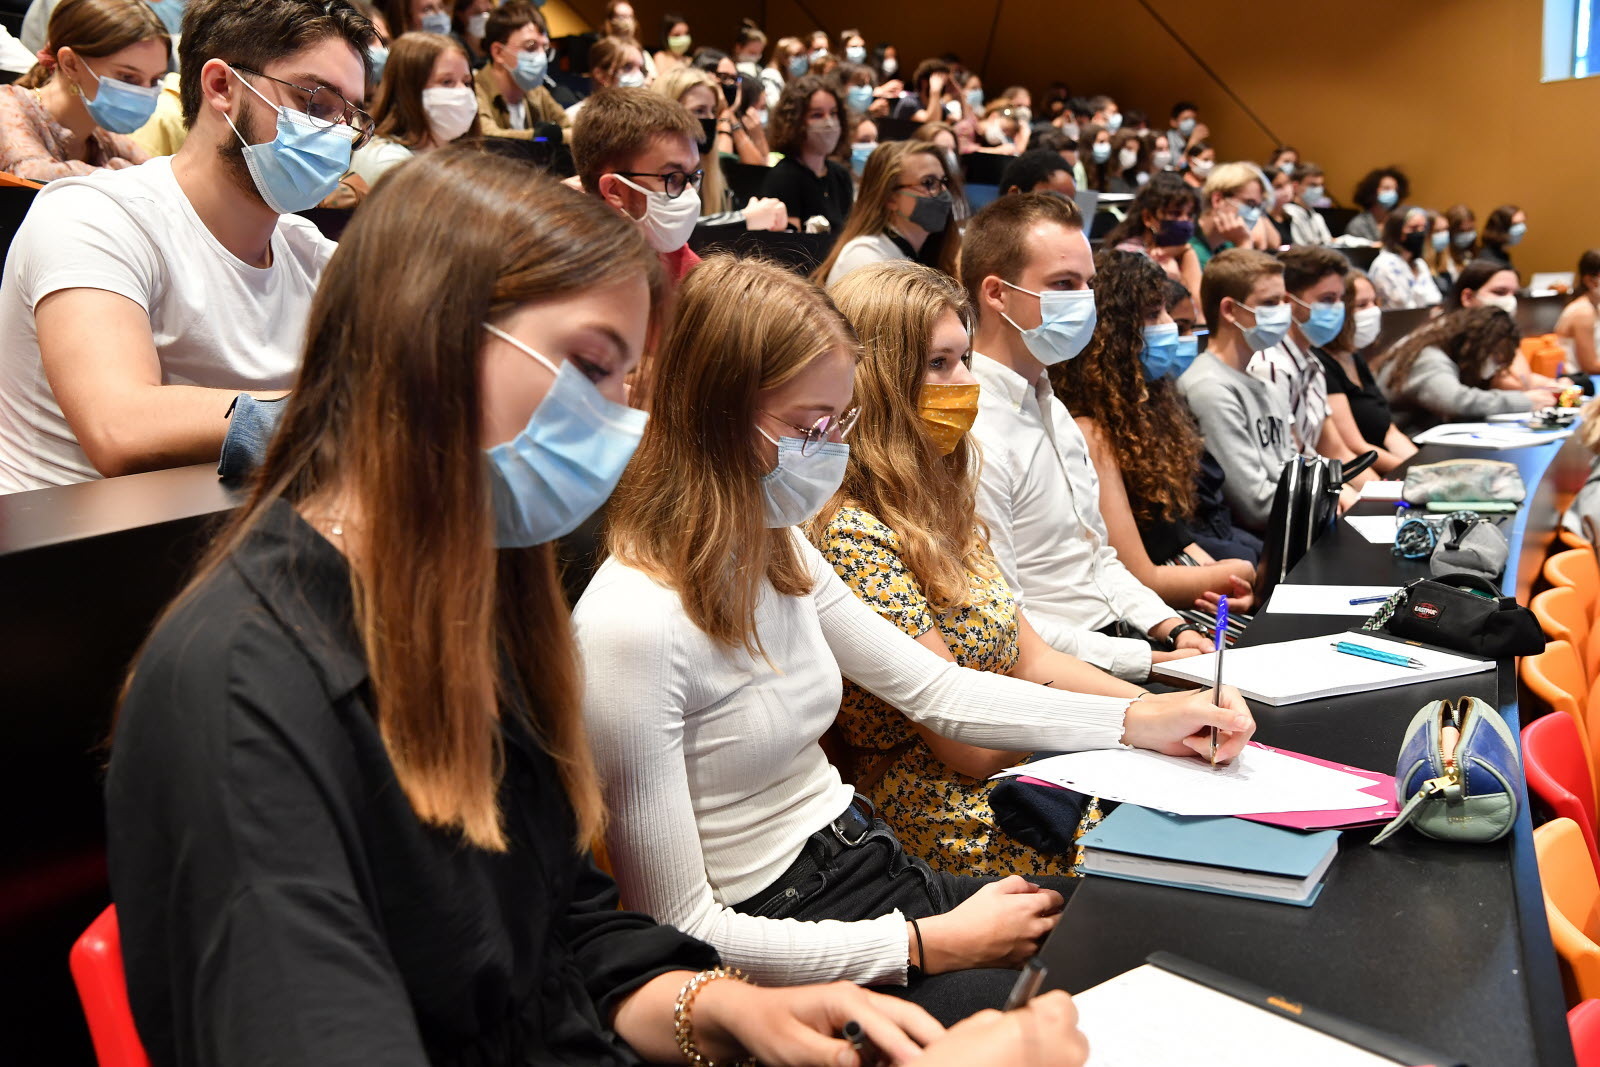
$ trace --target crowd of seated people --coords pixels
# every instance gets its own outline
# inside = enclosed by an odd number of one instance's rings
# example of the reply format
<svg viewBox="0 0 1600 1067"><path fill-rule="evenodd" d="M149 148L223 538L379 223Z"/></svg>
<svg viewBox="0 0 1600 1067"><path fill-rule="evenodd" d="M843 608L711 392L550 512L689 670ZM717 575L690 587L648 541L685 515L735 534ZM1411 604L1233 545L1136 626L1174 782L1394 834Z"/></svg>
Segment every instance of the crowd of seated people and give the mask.
<svg viewBox="0 0 1600 1067"><path fill-rule="evenodd" d="M1047 995L1021 1013L992 1014L1079 884L1078 856L1012 839L989 806L987 778L1035 752L1131 746L1200 759L1214 727L1230 760L1255 729L1236 691L1152 691L1157 665L1213 650L1193 612L1254 608L1279 474L1295 457L1376 458L1375 473L1395 472L1430 425L1552 405L1572 378L1535 373L1518 351L1520 208L1428 210L1395 166L1365 176L1336 238L1325 172L1288 144L1259 163L1220 157L1196 105L1181 101L1155 119L1110 97L987 83L952 55L912 62L854 29L774 40L748 19L718 49L675 12L648 39L625 0L608 2L599 34L559 43L529 0L187 0L180 19L143 0L44 0L38 67L0 93L0 167L48 182L12 239L0 289L0 493L217 461L226 444L251 453L245 500L142 648L120 702L106 781L111 875L138 1029L158 1062L375 1059L397 1062L851 1061L837 1031L855 1019L895 1061L1083 1064L1071 999ZM1557 326L1574 373L1600 371L1600 251L1584 251ZM552 545L598 516L604 557L569 612ZM355 205L337 244L304 215L334 197ZM1394 344L1378 345L1385 310L1439 311ZM702 243L724 226L774 254L742 255ZM803 265L781 255L780 230L820 251ZM1089 797L1073 837L1100 818ZM1116 218L1085 216L1104 195Z"/></svg>

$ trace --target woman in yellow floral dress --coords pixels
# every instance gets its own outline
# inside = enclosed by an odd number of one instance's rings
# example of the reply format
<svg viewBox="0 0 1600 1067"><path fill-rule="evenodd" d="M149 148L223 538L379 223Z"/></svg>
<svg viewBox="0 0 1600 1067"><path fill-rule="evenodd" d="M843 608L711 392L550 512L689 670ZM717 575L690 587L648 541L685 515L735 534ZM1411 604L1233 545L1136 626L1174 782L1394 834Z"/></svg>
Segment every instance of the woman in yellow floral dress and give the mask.
<svg viewBox="0 0 1600 1067"><path fill-rule="evenodd" d="M848 470L840 491L810 524L811 538L856 595L909 635L963 667L998 672L1083 693L1136 696L1141 689L1047 646L1023 617L988 548L975 509L977 451L965 435L977 413L977 383L967 369L970 311L962 290L945 275L918 264L895 262L860 268L830 287L829 294L856 328L865 350L854 384L862 415L852 438ZM989 803L990 774L1028 758L1026 753L993 751L955 742L924 729L847 679L835 740L843 776L871 799L910 852L939 870L965 874L1072 874L1072 857L1041 854L997 829ZM1098 819L1098 807L1091 802L1078 833Z"/></svg>

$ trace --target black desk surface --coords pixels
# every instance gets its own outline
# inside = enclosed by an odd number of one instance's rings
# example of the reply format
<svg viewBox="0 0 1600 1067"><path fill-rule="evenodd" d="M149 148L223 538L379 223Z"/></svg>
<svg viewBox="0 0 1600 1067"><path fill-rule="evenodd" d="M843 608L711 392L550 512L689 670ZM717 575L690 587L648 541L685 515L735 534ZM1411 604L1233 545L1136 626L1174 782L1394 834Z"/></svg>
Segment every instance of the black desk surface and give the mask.
<svg viewBox="0 0 1600 1067"><path fill-rule="evenodd" d="M1377 850L1367 845L1375 829L1346 830L1317 904L1304 908L1089 876L1070 900L1062 922L1043 950L1051 987L1079 992L1141 964L1150 952L1165 949L1479 1067L1564 1066L1574 1063L1564 1019L1564 996L1547 928L1532 846L1526 802L1513 837L1488 846L1449 845L1405 831ZM1516 667L1509 659L1495 673L1278 707L1253 704L1260 742L1392 774L1403 731L1417 709L1433 699L1474 695L1497 705L1518 730ZM1295 584L1402 583L1427 574L1426 563L1398 560L1386 546L1371 545L1342 522L1321 538L1288 579ZM1496 454L1425 448L1418 462L1465 456L1509 459L1522 467L1531 500L1506 528L1513 545L1504 588L1526 590L1532 579L1520 542L1548 543L1555 505L1546 470L1561 449L1546 445ZM1335 633L1360 625L1351 617L1259 614L1239 644L1250 645ZM1392 513L1393 505L1363 502L1355 513ZM1572 467L1576 441L1562 455L1562 466Z"/></svg>

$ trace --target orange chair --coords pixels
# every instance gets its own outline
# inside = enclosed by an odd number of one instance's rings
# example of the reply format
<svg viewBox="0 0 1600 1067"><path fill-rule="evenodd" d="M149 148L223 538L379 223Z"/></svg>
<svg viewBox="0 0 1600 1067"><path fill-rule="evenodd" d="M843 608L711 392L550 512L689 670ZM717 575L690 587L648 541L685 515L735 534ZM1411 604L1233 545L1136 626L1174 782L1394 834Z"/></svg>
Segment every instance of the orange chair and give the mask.
<svg viewBox="0 0 1600 1067"><path fill-rule="evenodd" d="M70 967L88 1023L99 1067L149 1067L149 1061L136 1030L128 998L115 906L111 905L101 913L73 945L69 957Z"/></svg>
<svg viewBox="0 0 1600 1067"><path fill-rule="evenodd" d="M1595 553L1592 548L1575 548L1551 556L1546 560L1543 570L1544 579L1551 585L1571 587L1577 591L1592 623L1597 588L1600 584L1600 567L1597 563Z"/></svg>
<svg viewBox="0 0 1600 1067"><path fill-rule="evenodd" d="M1580 534L1569 530L1563 526L1557 528L1557 535L1560 542L1568 549L1583 549L1593 551L1591 543Z"/></svg>
<svg viewBox="0 0 1600 1067"><path fill-rule="evenodd" d="M1521 659L1520 670L1522 679L1532 693L1554 711L1561 711L1571 715L1581 730L1585 723L1585 713L1590 697L1590 690L1577 654L1568 642L1561 640L1548 641L1542 653Z"/></svg>
<svg viewBox="0 0 1600 1067"><path fill-rule="evenodd" d="M1567 1019L1577 1067L1600 1067L1600 1000L1585 1000L1569 1010Z"/></svg>
<svg viewBox="0 0 1600 1067"><path fill-rule="evenodd" d="M1533 597L1530 606L1548 639L1567 641L1577 654L1584 670L1584 677L1593 684L1600 661L1600 624L1591 624L1580 592L1571 586L1556 586Z"/></svg>
<svg viewBox="0 0 1600 1067"><path fill-rule="evenodd" d="M1553 713L1531 721L1522 731L1523 758L1528 787L1556 816L1572 819L1582 831L1596 870L1600 876L1600 849L1596 845L1596 799L1589 744L1572 716Z"/></svg>
<svg viewBox="0 0 1600 1067"><path fill-rule="evenodd" d="M1581 1000L1600 996L1600 927L1600 885L1577 823L1561 817L1534 829L1534 844L1552 941L1562 963L1563 980L1571 1006Z"/></svg>

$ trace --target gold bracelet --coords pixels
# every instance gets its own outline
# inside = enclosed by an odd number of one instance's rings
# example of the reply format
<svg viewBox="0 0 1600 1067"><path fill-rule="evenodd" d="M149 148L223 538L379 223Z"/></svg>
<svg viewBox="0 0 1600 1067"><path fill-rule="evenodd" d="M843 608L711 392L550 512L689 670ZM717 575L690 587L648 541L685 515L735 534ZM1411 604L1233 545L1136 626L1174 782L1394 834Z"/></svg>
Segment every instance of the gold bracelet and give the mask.
<svg viewBox="0 0 1600 1067"><path fill-rule="evenodd" d="M677 997L674 1010L674 1036L680 1052L690 1067L756 1067L756 1061L752 1059L729 1061L720 1065L700 1052L693 1039L692 1007L695 999L701 988L713 981L720 979L732 979L748 983L749 979L739 969L718 967L696 973L681 989Z"/></svg>

